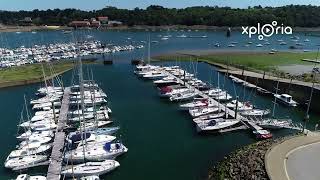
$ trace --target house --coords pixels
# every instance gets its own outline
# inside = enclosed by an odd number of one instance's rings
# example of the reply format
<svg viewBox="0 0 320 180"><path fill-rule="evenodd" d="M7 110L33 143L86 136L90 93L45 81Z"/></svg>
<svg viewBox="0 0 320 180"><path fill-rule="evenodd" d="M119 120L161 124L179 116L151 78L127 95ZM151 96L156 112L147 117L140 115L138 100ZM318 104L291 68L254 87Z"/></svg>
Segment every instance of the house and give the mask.
<svg viewBox="0 0 320 180"><path fill-rule="evenodd" d="M108 17L106 16L99 16L101 17L97 17L98 21L100 21L102 25L104 25L108 24Z"/></svg>
<svg viewBox="0 0 320 180"><path fill-rule="evenodd" d="M91 23L91 27L96 27L97 28L101 26L101 25L100 21L92 21Z"/></svg>
<svg viewBox="0 0 320 180"><path fill-rule="evenodd" d="M89 27L90 26L90 22L85 20L83 21L72 21L69 25L69 26L74 27Z"/></svg>

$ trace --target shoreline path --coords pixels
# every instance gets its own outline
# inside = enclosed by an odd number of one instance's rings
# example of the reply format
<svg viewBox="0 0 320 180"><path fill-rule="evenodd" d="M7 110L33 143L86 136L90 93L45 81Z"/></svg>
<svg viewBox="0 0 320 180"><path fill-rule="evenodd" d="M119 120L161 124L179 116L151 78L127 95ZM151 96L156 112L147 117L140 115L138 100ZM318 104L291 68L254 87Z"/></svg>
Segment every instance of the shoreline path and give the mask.
<svg viewBox="0 0 320 180"><path fill-rule="evenodd" d="M318 152L320 151L320 132L309 132L308 135L302 135L294 137L274 145L273 147L268 150L265 156L265 167L268 175L271 180L316 180L320 179L320 173L319 169L320 161L320 157Z"/></svg>

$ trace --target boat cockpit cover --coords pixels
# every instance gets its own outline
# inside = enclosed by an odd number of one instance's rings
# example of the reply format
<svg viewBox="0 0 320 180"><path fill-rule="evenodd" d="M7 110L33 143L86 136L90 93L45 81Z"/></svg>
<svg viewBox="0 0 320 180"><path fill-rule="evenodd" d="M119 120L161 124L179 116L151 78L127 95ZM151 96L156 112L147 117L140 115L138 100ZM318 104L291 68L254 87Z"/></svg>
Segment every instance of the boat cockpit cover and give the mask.
<svg viewBox="0 0 320 180"><path fill-rule="evenodd" d="M104 145L104 149L107 151L110 151L111 147L111 143L107 143Z"/></svg>
<svg viewBox="0 0 320 180"><path fill-rule="evenodd" d="M211 126L215 126L217 124L215 120L213 120L209 122L208 125Z"/></svg>
<svg viewBox="0 0 320 180"><path fill-rule="evenodd" d="M84 133L86 134L82 133L78 133L80 134L76 134L70 137L70 139L72 142L76 142L82 140L82 135L84 140L85 137L86 139L90 138L91 134L92 133Z"/></svg>

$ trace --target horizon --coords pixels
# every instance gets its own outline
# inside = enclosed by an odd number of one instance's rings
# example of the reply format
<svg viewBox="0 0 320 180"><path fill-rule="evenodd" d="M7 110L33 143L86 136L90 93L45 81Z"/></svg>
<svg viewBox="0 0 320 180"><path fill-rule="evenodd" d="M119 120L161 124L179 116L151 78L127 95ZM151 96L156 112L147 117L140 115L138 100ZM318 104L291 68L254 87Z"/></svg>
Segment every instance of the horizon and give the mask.
<svg viewBox="0 0 320 180"><path fill-rule="evenodd" d="M157 5L162 6L166 8L183 8L199 6L210 6L227 7L245 9L249 7L258 6L267 7L279 7L289 5L308 5L319 6L320 4L315 0L285 0L281 1L275 0L271 0L267 2L263 0L257 0L253 2L250 0L243 0L240 2L236 0L231 0L227 1L223 0L182 0L178 2L173 2L169 0L161 0L157 1L147 0L130 0L130 2L122 0L91 0L89 5L86 0L67 0L69 1L61 0L49 1L44 4L41 0L29 0L28 4L21 4L20 0L2 0L1 4L0 2L2 12L3 11L31 11L36 9L40 10L57 9L61 9L61 10L70 8L74 9L78 9L86 11L98 10L110 6L115 7L119 9L133 9L137 7L141 9L145 9L151 5ZM76 3L73 1L77 1Z"/></svg>

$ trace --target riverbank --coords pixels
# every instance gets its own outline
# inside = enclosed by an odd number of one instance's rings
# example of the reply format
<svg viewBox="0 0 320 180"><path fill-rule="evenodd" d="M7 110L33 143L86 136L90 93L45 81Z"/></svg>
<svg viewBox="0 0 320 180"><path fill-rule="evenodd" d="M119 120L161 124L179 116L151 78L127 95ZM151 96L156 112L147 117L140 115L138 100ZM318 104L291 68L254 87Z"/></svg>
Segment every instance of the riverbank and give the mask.
<svg viewBox="0 0 320 180"><path fill-rule="evenodd" d="M59 30L69 30L73 29L73 28L65 26L18 26L0 25L0 32L25 32L42 31Z"/></svg>
<svg viewBox="0 0 320 180"><path fill-rule="evenodd" d="M269 75L276 76L283 78L293 78L297 80L309 82L313 79L312 78L309 73L305 73L305 68L300 69L296 69L301 66L290 66L293 65L299 65L310 66L310 72L312 69L313 64L308 62L302 61L302 59L313 59L317 56L317 52L287 52L283 51L272 54L266 51L258 51L236 50L221 49L217 50L211 50L189 51L180 51L161 55L153 57L153 59L163 61L172 60L186 61L195 60L203 62L216 66L220 68L232 70L245 70L263 74L266 73ZM296 73L290 74L293 67ZM284 66L289 70L285 71L283 70L282 66Z"/></svg>
<svg viewBox="0 0 320 180"><path fill-rule="evenodd" d="M63 62L58 62L52 63L52 71L49 65L45 63L41 64L40 63L34 64L25 65L17 67L13 67L0 70L0 88L8 87L17 86L36 83L44 81L44 79L42 69L42 65L46 76L45 80L47 80L62 74L72 69L74 65L72 61L69 62L65 61Z"/></svg>
<svg viewBox="0 0 320 180"><path fill-rule="evenodd" d="M250 180L248 179L257 180L255 179L264 180L268 180L269 178L265 166L265 156L269 149L273 147L274 145L284 141L291 138L293 136L288 136L290 137L285 137L276 139L272 139L261 141L241 148L233 152L229 155L225 157L223 161L221 161L215 166L210 169L208 175L208 180L215 180L236 179L245 179Z"/></svg>
<svg viewBox="0 0 320 180"><path fill-rule="evenodd" d="M119 26L113 26L101 27L98 29L103 31L108 30L136 30L140 31L151 30L158 31L177 30L198 30L219 31L224 31L228 30L229 26L218 26L196 25L189 26L185 25L165 25L159 26L137 25L130 26L126 25L121 25ZM30 26L26 26L4 25L0 25L0 32L29 32L33 31L54 30L72 30L73 28L74 27L64 26L36 26L34 25ZM300 32L320 32L320 27L314 27L310 28L306 27L295 27L294 26L293 31ZM231 29L234 31L242 31L242 27L232 27ZM83 29L93 29L90 27L86 28Z"/></svg>
<svg viewBox="0 0 320 180"><path fill-rule="evenodd" d="M52 79L52 78L63 74L71 70L75 66L74 61L70 60L63 60L65 61L60 61L51 63L51 68L48 63L43 63L31 64L15 67L8 68L4 69L0 69L0 88L10 87L14 86L18 86L37 83L45 81L44 80L42 68L42 64L46 76L45 80L47 80ZM82 62L85 64L92 64L96 62L90 60L86 60Z"/></svg>

